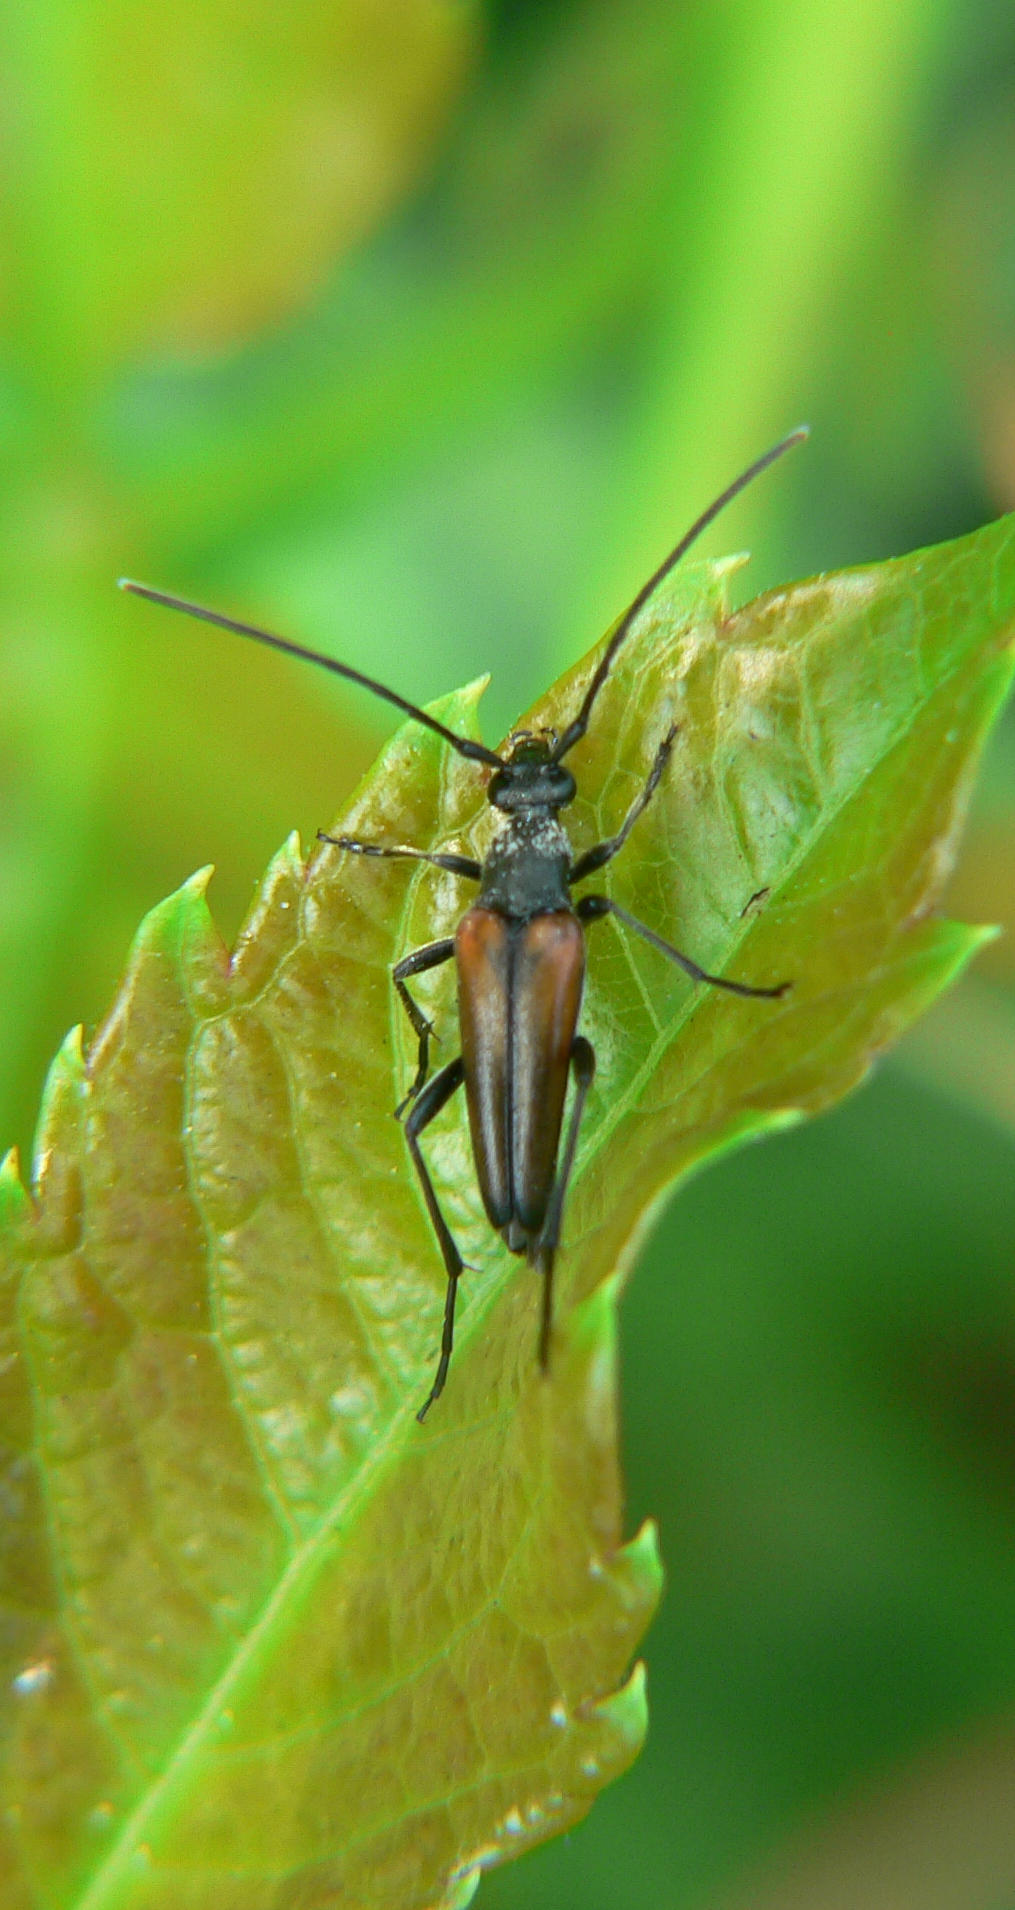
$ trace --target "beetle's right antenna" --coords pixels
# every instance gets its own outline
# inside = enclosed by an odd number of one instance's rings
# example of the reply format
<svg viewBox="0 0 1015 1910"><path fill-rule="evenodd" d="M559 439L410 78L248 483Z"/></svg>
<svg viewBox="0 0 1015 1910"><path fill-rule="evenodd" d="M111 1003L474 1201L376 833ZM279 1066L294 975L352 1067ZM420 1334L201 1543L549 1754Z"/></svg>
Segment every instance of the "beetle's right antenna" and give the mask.
<svg viewBox="0 0 1015 1910"><path fill-rule="evenodd" d="M809 437L809 426L800 426L771 448L742 472L704 511L638 592L617 627L595 670L577 716L566 728L553 750L551 760L559 762L586 733L594 703L610 671L617 652L627 636L639 612L667 575L726 506L757 477L789 449Z"/></svg>
<svg viewBox="0 0 1015 1910"><path fill-rule="evenodd" d="M288 654L322 667L368 690L387 701L438 735L467 760L482 762L497 768L503 767L503 759L479 741L459 736L428 713L378 681L327 655L316 652L267 630L237 620L213 610L127 578L120 578L117 586L127 592L229 631L252 639Z"/></svg>

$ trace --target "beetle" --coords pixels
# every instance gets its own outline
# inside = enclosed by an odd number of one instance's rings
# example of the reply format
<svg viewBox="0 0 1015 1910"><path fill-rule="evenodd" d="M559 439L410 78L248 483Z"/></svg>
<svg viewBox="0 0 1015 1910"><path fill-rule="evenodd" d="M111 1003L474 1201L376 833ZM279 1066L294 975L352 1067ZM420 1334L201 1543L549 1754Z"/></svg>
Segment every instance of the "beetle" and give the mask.
<svg viewBox="0 0 1015 1910"><path fill-rule="evenodd" d="M572 898L571 888L602 868L620 851L666 772L677 731L672 725L657 746L649 773L616 834L575 856L559 815L577 796L576 781L563 760L585 736L598 695L638 614L667 575L728 503L788 449L808 435L801 426L752 463L709 505L637 593L606 644L577 712L561 733L516 731L503 754L453 732L431 715L360 671L279 636L126 578L118 580L124 590L322 666L383 698L435 733L462 757L491 770L486 797L503 820L482 864L464 855L319 833L319 838L358 856L419 860L480 886L453 934L412 951L393 966L392 979L417 1041L416 1074L397 1109L447 1275L441 1348L433 1384L417 1416L421 1422L444 1389L452 1353L457 1286L465 1265L441 1209L420 1144L423 1132L464 1084L476 1175L487 1218L513 1254L524 1254L543 1278L538 1357L545 1372L549 1361L554 1263L582 1117L595 1072L595 1050L577 1029L585 979L585 927L611 914L696 981L748 998L781 999L791 984L753 985L709 973L604 893ZM408 989L408 980L453 959L456 967L461 1052L431 1077L429 1045L435 1029ZM564 1122L569 1076L575 1086L565 1134Z"/></svg>

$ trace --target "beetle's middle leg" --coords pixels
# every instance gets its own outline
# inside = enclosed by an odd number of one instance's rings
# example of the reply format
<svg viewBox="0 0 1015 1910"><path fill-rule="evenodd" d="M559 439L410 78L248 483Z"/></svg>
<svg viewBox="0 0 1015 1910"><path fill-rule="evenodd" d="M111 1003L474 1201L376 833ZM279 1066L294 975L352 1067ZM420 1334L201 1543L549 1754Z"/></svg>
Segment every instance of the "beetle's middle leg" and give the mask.
<svg viewBox="0 0 1015 1910"><path fill-rule="evenodd" d="M429 1041L434 1032L433 1025L414 999L405 984L405 978L438 966L454 956L454 938L444 938L417 949L398 962L392 969L392 979L418 1041L418 1062L416 1075L406 1094L395 1110L395 1118L400 1119L407 1106L416 1099L425 1083L429 1072Z"/></svg>
<svg viewBox="0 0 1015 1910"><path fill-rule="evenodd" d="M781 999L792 987L790 980L773 986L757 986L743 983L707 972L685 954L670 944L608 896L592 894L582 897L576 906L576 913L583 924L612 914L675 964L692 979L746 998Z"/></svg>
<svg viewBox="0 0 1015 1910"><path fill-rule="evenodd" d="M551 1194L544 1223L531 1257L543 1278L543 1298L538 1358L544 1371L548 1368L552 1310L552 1279L555 1253L559 1239L564 1205L573 1167L579 1131L585 1104L595 1074L595 1053L590 1042L581 1035L575 1037L571 1051L570 1062L575 1084L575 1092L563 1154Z"/></svg>
<svg viewBox="0 0 1015 1910"><path fill-rule="evenodd" d="M444 1066L420 1094L405 1123L405 1138L421 1184L428 1211L439 1245L448 1279L440 1357L432 1388L417 1417L421 1422L431 1405L443 1390L451 1357L457 1283L464 1264L440 1208L419 1144L419 1136L460 1086L464 1078L464 1062L461 1055Z"/></svg>
<svg viewBox="0 0 1015 1910"><path fill-rule="evenodd" d="M408 845L375 843L345 836L333 836L323 830L317 830L317 839L348 852L372 858L409 859L425 862L469 880L481 881L481 865L473 859L453 852L432 852Z"/></svg>

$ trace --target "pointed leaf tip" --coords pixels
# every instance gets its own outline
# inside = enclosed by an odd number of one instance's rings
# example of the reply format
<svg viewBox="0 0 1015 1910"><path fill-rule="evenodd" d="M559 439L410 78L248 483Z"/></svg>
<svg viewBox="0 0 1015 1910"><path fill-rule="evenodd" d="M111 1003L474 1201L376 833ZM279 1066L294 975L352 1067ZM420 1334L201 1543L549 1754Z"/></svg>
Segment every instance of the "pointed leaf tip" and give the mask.
<svg viewBox="0 0 1015 1910"><path fill-rule="evenodd" d="M29 1196L22 1179L19 1150L13 1146L0 1161L0 1234L7 1224L16 1224L26 1211L29 1203Z"/></svg>
<svg viewBox="0 0 1015 1910"><path fill-rule="evenodd" d="M448 1895L442 1901L437 1910L467 1910L475 1898L482 1878L482 1868L478 1865L471 1868L459 1879L454 1883Z"/></svg>
<svg viewBox="0 0 1015 1910"><path fill-rule="evenodd" d="M647 1676L644 1661L637 1661L624 1685L617 1690L598 1701L595 1707L595 1717L608 1728L612 1752L618 1762L623 1761L625 1765L633 1761L643 1745L648 1729Z"/></svg>
<svg viewBox="0 0 1015 1910"><path fill-rule="evenodd" d="M662 1593L664 1581L664 1570L659 1548L659 1536L657 1523L651 1518L644 1521L637 1534L622 1547L617 1556L617 1563L625 1568L635 1601L639 1603L655 1605Z"/></svg>

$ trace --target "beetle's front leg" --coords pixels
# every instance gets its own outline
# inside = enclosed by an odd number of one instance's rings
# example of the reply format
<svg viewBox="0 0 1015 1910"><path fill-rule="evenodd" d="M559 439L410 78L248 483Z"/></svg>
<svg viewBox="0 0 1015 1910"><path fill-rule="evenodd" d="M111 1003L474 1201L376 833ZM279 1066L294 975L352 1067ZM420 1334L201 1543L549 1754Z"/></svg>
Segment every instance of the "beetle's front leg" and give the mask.
<svg viewBox="0 0 1015 1910"><path fill-rule="evenodd" d="M407 1093L395 1110L395 1118L400 1119L406 1108L417 1097L425 1083L429 1072L429 1041L434 1032L433 1025L413 998L405 984L405 978L438 966L454 956L454 938L445 938L422 947L399 961L392 970L392 978L418 1041L418 1063L416 1075Z"/></svg>
<svg viewBox="0 0 1015 1910"><path fill-rule="evenodd" d="M573 884L601 868L617 854L626 841L632 829L650 801L666 768L677 732L677 726L673 725L661 741L645 784L632 804L617 834L585 851L571 866L568 876L568 884Z"/></svg>

